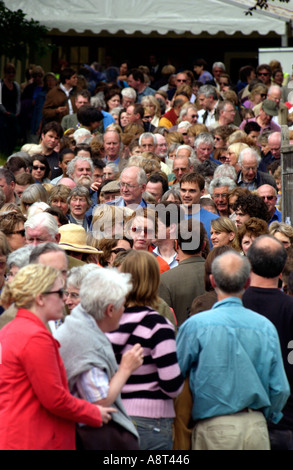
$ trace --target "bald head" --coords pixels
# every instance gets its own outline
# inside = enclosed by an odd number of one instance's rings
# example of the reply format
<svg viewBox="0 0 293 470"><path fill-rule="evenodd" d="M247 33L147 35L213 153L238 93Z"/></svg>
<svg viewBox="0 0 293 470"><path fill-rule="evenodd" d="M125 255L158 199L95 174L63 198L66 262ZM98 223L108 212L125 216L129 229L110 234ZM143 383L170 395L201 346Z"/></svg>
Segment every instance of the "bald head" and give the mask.
<svg viewBox="0 0 293 470"><path fill-rule="evenodd" d="M269 148L271 153L275 159L279 159L281 156L281 132L274 132L268 136L268 142Z"/></svg>
<svg viewBox="0 0 293 470"><path fill-rule="evenodd" d="M212 264L212 276L211 280L216 290L218 290L222 293L230 296L234 295L239 296L248 283L250 274L250 264L246 257L239 255L236 251L231 250L215 258Z"/></svg>
<svg viewBox="0 0 293 470"><path fill-rule="evenodd" d="M269 279L279 277L283 270L287 259L287 253L282 243L278 241L275 237L268 235L262 235L254 240L247 253L247 256L251 264L252 272L261 277Z"/></svg>

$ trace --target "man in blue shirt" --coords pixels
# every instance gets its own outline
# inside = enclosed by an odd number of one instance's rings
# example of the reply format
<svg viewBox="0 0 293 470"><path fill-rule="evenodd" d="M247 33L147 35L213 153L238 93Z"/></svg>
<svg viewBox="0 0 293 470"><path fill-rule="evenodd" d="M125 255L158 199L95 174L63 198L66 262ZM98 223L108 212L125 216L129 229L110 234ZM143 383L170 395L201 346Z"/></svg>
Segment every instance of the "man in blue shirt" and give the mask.
<svg viewBox="0 0 293 470"><path fill-rule="evenodd" d="M194 218L202 222L207 233L211 247L212 245L210 237L211 224L211 220L215 219L219 217L219 215L213 213L201 207L200 206L200 198L204 195L205 181L202 175L198 173L192 172L183 175L180 181L180 193L183 205L185 209L186 213L186 218Z"/></svg>
<svg viewBox="0 0 293 470"><path fill-rule="evenodd" d="M195 424L192 435L192 450L270 450L267 421L278 422L282 417L282 410L290 394L290 389L284 370L278 334L272 323L263 316L243 307L241 298L244 290L249 285L250 265L246 258L231 250L215 258L212 264L211 284L216 290L218 301L212 309L192 316L181 325L177 337L177 352L179 365L184 376L189 376L189 384L193 400L192 417Z"/></svg>

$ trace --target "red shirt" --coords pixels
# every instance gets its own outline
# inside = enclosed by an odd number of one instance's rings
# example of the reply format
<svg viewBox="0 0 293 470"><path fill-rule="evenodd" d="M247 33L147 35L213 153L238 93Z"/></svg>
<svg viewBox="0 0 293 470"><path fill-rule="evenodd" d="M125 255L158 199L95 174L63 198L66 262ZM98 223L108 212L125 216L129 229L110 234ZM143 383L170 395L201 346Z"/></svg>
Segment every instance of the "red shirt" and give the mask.
<svg viewBox="0 0 293 470"><path fill-rule="evenodd" d="M75 450L75 421L93 426L101 426L101 417L99 409L95 406L70 394L68 387L65 369L58 350L59 344L39 318L28 310L20 309L17 313L16 318L6 325L0 332L0 450Z"/></svg>

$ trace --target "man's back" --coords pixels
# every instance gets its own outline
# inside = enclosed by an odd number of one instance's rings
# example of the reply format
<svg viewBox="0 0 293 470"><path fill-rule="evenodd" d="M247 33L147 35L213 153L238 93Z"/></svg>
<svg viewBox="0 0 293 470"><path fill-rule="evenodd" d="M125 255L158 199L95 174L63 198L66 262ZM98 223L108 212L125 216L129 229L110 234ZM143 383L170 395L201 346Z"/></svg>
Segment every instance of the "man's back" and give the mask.
<svg viewBox="0 0 293 470"><path fill-rule="evenodd" d="M252 286L247 289L243 296L243 302L244 306L253 310L269 319L275 326L278 332L285 371L291 388L293 388L293 364L289 363L288 358L289 352L288 345L289 341L293 340L293 298L287 295L278 289L256 287ZM293 398L291 394L284 409L284 418L277 425L278 428L293 429Z"/></svg>
<svg viewBox="0 0 293 470"><path fill-rule="evenodd" d="M195 297L199 296L205 292L204 277L204 266L205 260L200 256L194 256L181 261L177 267L167 271L161 275L161 281L159 289L159 294L167 303L174 310L179 326L187 319L188 311Z"/></svg>
<svg viewBox="0 0 293 470"><path fill-rule="evenodd" d="M197 314L188 319L180 328L177 337L177 354L180 367L184 376L189 372L190 387L193 397L193 403L192 416L194 420L200 420L211 417L233 414L248 408L262 411L267 420L277 421L281 417L279 411L285 403L288 396L288 385L282 367L282 361L278 335L276 330L272 323L262 316L243 307L241 300L236 297L230 297L215 304L211 310Z"/></svg>

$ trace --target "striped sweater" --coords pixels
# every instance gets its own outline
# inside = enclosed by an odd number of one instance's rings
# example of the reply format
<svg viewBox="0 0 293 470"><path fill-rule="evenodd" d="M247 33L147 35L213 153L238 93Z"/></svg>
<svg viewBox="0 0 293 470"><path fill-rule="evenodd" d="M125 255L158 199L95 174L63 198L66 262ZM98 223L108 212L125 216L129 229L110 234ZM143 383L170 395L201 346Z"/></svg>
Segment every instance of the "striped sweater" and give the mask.
<svg viewBox="0 0 293 470"><path fill-rule="evenodd" d="M134 371L122 390L121 396L125 407L129 415L153 418L171 418L175 416L173 403L173 399L180 393L183 383L183 378L177 360L174 326L165 318L149 307L132 307L126 309L121 318L119 329L107 335L112 344L116 357L117 362L120 363L122 355L136 343L140 343L144 350L144 364Z"/></svg>

